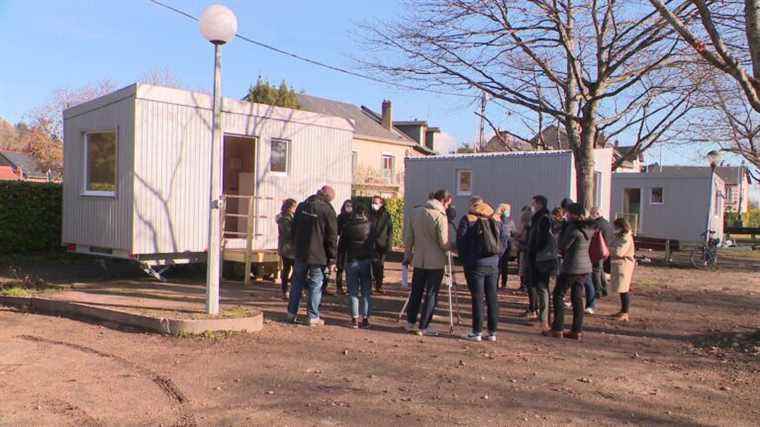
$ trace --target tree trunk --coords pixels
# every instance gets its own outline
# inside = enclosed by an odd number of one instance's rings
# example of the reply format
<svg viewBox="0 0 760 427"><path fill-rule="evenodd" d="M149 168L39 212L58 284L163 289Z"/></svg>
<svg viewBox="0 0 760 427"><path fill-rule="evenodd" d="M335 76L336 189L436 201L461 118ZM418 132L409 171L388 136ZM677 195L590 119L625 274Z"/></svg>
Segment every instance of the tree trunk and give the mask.
<svg viewBox="0 0 760 427"><path fill-rule="evenodd" d="M594 151L596 139L596 132L595 118L597 107L597 103L593 101L583 106L583 115L580 128L580 144L574 151L575 163L577 182L577 202L581 204L587 210L594 206L594 195L595 191L594 184Z"/></svg>
<svg viewBox="0 0 760 427"><path fill-rule="evenodd" d="M760 80L760 0L745 0L746 32L752 65L752 74L755 80Z"/></svg>

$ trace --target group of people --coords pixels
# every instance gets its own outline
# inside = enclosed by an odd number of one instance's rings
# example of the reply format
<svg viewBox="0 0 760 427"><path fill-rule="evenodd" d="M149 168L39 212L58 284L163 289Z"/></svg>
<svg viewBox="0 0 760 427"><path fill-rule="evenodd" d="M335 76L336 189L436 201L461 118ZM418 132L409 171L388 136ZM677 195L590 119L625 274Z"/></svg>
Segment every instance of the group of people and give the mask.
<svg viewBox="0 0 760 427"><path fill-rule="evenodd" d="M372 291L383 293L385 255L392 249L393 224L382 197L373 197L370 209L362 205L355 206L351 200L345 200L338 216L332 205L335 195L334 188L325 185L318 192L299 204L293 199L284 200L277 220L279 234L278 251L282 262L281 281L283 298L288 301L288 320L295 323L303 290L307 291L308 323L311 327L325 324L320 317L320 306L322 295L327 292L329 275L334 271L337 292L344 296L343 277L345 273L353 328L369 328L372 302Z"/></svg>
<svg viewBox="0 0 760 427"><path fill-rule="evenodd" d="M630 285L635 266L633 237L630 226L624 218L618 218L611 224L594 208L587 212L582 205L567 199L550 212L547 197L535 195L530 205L523 208L517 225L512 221L510 204L502 203L495 209L481 197L472 197L467 211L458 222L452 195L444 189L430 194L427 201L413 208L404 231L404 265L413 267L411 290L406 310L406 330L420 335L438 335L430 326L444 275L453 273L452 257L456 256L462 264L472 303L472 329L464 338L471 341L496 341L499 317L498 288L507 288L512 247L516 247L521 289L528 293L528 307L523 316L540 322L543 336L581 340L584 314L594 314L595 300L610 293L620 295L621 310L613 317L621 321L629 321ZM371 209L345 201L338 216L330 203L336 198L333 188L326 186L297 206L295 200L287 199L277 220L280 234L279 251L283 266L281 279L283 296L288 300L288 320L295 323L303 289L308 293L308 324L314 326L324 324L319 315L319 306L326 284L325 277L335 270L337 290L343 294L342 273L346 274L352 328L369 328L373 291L382 292L384 262L393 240L392 222L381 197L373 197ZM573 311L572 329L568 332L564 331L564 311L569 305ZM482 330L484 310L486 314L486 331ZM293 272L292 288L288 287L291 268ZM570 289L570 304L564 301Z"/></svg>

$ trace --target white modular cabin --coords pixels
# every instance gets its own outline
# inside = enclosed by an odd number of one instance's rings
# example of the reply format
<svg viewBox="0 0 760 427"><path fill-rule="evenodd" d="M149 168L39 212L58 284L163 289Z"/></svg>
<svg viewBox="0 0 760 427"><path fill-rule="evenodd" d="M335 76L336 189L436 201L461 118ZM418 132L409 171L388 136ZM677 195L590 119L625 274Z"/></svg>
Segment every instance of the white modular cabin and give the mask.
<svg viewBox="0 0 760 427"><path fill-rule="evenodd" d="M208 243L212 125L212 98L205 94L143 84L135 84L64 111L64 188L62 242L70 251L132 259L150 264L166 264L205 260ZM277 248L277 229L275 218L284 199L302 200L327 183L336 189L336 203L351 196L353 123L347 119L224 98L222 103L223 159L223 188L228 212L247 215L248 202L237 196L254 197L253 250L271 250ZM246 247L242 233L247 231L244 218L226 218L224 229L227 247Z"/></svg>
<svg viewBox="0 0 760 427"><path fill-rule="evenodd" d="M703 240L700 235L709 229L714 231L713 238L723 240L724 206L724 182L717 173L712 173L708 167L694 167L674 168L666 167L662 172L655 168L643 173L613 173L613 191L612 204L615 217L625 217L632 225L638 236L650 238L688 242L698 242Z"/></svg>
<svg viewBox="0 0 760 427"><path fill-rule="evenodd" d="M563 198L577 199L577 187L573 153L568 150L536 151L446 155L406 159L405 188L405 212L424 202L429 193L439 189L451 191L459 218L466 213L470 197L476 195L482 197L496 208L500 203L508 203L512 205L513 218L518 218L521 207L529 205L534 195L545 195L551 208L559 205ZM594 202L604 217L609 218L610 206L612 149L594 149L595 172L594 176L595 186Z"/></svg>

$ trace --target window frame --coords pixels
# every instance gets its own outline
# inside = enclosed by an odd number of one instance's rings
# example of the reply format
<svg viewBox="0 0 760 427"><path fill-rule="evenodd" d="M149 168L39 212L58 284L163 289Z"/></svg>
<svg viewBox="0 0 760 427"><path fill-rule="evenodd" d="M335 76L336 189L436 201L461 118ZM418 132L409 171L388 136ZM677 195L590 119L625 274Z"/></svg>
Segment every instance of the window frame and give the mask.
<svg viewBox="0 0 760 427"><path fill-rule="evenodd" d="M457 196L471 196L473 188L473 169L456 169L456 192ZM463 173L469 173L469 188L467 191L463 191L461 187L461 177Z"/></svg>
<svg viewBox="0 0 760 427"><path fill-rule="evenodd" d="M83 132L83 187L81 192L81 196L92 197L116 198L118 193L119 161L119 136L118 127L115 128L91 130ZM115 146L114 171L114 191L94 190L88 190L89 178L89 137L93 134L102 134L105 133L113 133Z"/></svg>
<svg viewBox="0 0 760 427"><path fill-rule="evenodd" d="M284 138L270 138L269 145L269 151L270 149L268 164L268 169L269 173L276 175L285 176L289 175L290 170L291 158L291 154L292 140ZM273 165L272 161L273 157L272 155L273 151L272 146L276 143L285 143L285 166L284 171L276 171L272 169Z"/></svg>
<svg viewBox="0 0 760 427"><path fill-rule="evenodd" d="M650 195L650 205L664 205L665 203L665 198L664 187L660 186L661 187L650 187L649 191ZM654 200L654 190L656 190L657 189L661 190L660 191L660 200L659 202Z"/></svg>
<svg viewBox="0 0 760 427"><path fill-rule="evenodd" d="M383 152L381 155L381 172L383 175L383 179L387 180L388 183L394 183L395 179L396 169L396 156L391 153ZM390 169L390 176L385 176L385 159L390 159L391 168Z"/></svg>

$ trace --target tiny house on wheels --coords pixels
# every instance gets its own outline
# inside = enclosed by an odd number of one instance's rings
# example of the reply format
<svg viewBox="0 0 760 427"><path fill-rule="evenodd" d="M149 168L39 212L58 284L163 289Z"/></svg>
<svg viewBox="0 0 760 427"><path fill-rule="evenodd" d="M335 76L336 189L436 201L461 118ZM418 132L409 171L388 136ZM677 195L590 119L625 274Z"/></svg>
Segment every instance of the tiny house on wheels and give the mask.
<svg viewBox="0 0 760 427"><path fill-rule="evenodd" d="M212 99L206 94L141 84L135 84L64 111L64 165L65 169L62 240L70 251L130 259L152 266L204 261L208 245L212 124ZM223 98L221 126L223 133L222 183L225 259L229 250L245 248L249 238L252 250L260 254L277 248L276 216L284 198L302 200L326 183L336 189L336 203L350 197L352 176L351 166L352 122L343 118Z"/></svg>
<svg viewBox="0 0 760 427"><path fill-rule="evenodd" d="M459 217L466 214L470 196L478 195L495 206L505 202L512 204L513 218L518 218L520 209L530 203L534 195L540 194L548 197L550 208L559 205L563 198L577 199L577 187L573 153L568 150L555 150L447 155L406 159L406 181L405 208L407 212L415 206L423 203L429 193L438 189L448 189L453 195ZM612 148L594 150L594 174L595 190L593 199L603 216L609 218L610 204Z"/></svg>

